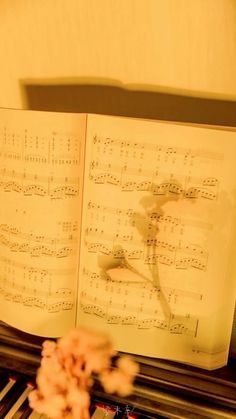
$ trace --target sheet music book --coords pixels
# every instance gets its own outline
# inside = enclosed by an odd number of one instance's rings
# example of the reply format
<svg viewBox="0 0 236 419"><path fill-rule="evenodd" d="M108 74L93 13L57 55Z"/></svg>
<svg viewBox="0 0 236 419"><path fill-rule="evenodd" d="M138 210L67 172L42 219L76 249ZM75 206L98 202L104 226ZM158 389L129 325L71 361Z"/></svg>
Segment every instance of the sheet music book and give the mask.
<svg viewBox="0 0 236 419"><path fill-rule="evenodd" d="M28 333L43 336L60 337L75 325L87 325L110 333L119 351L178 361L209 369L221 367L227 363L235 301L235 271L236 135L234 129L107 116L0 109L0 192L1 196L0 219L0 320Z"/></svg>

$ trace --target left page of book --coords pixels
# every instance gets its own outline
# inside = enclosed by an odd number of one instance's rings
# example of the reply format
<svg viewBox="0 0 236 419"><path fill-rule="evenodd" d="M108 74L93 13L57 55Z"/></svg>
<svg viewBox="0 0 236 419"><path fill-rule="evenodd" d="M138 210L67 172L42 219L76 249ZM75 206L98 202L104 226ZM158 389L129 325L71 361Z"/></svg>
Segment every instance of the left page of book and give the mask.
<svg viewBox="0 0 236 419"><path fill-rule="evenodd" d="M79 251L78 247L80 230L79 219L81 215L86 115L4 109L0 109L0 169L1 173L0 184L1 207L0 212L0 319L10 325L31 334L58 337L75 324L76 291L78 286L76 282Z"/></svg>

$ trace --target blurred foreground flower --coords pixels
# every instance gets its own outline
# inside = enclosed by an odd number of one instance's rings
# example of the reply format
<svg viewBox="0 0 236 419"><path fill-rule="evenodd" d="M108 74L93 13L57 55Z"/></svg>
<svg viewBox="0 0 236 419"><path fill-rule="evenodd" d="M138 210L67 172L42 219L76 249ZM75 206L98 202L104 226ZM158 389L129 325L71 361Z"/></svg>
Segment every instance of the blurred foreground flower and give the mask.
<svg viewBox="0 0 236 419"><path fill-rule="evenodd" d="M65 336L56 342L52 341L45 341L43 344L41 365L38 371L36 382L37 384L37 389L33 390L29 396L30 406L39 413L43 413L52 419L90 419L89 412L90 399L89 392L93 384L92 376L96 375L107 393L116 393L121 396L125 396L131 393L133 381L138 371L138 365L128 356L119 357L114 368L112 365L112 358L116 353L110 340L106 334L96 332L83 328L76 328L71 331Z"/></svg>

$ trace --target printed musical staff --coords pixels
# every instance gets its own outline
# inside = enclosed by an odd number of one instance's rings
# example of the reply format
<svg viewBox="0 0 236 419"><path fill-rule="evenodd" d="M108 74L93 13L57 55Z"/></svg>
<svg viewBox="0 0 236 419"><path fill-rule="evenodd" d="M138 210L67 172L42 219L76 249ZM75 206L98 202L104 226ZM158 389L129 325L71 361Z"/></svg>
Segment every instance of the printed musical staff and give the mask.
<svg viewBox="0 0 236 419"><path fill-rule="evenodd" d="M168 181L164 180L169 177L169 173L159 172L129 167L129 168L115 165L102 163L93 161L90 166L90 179L96 184L101 185L108 184L119 187L124 192L140 191L141 192L150 192L154 195L159 196L165 196L171 194L176 195L183 198L194 199L200 198L212 200L216 200L218 195L219 185L219 180L213 177L201 178L185 175L185 176L177 174L174 181L171 177ZM140 177L147 177L152 180L139 180Z"/></svg>
<svg viewBox="0 0 236 419"><path fill-rule="evenodd" d="M160 291L160 287L158 288L154 287L150 282L148 282L142 278L138 280L132 281L132 271L130 271L130 276L128 273L125 280L122 273L116 277L109 275L109 272L105 274L100 272L94 272L84 268L83 273L87 280L91 281L91 285L96 282L96 283L103 284L104 290L109 286L115 285L117 281L118 285L123 284L123 285L131 282L135 282L135 286L139 291L140 295L143 291L145 296L149 294L155 295L155 298L159 298ZM163 285L162 288L168 297L169 300L173 299L176 304L178 298L184 298L196 300L202 300L202 294L188 290L180 289L177 287L167 287ZM120 268L121 272L122 272L123 268Z"/></svg>
<svg viewBox="0 0 236 419"><path fill-rule="evenodd" d="M155 265L159 263L179 269L187 269L191 268L205 271L207 269L208 257L208 251L198 244L191 243L186 243L180 240L180 236L176 236L176 232L169 231L168 238L164 237L162 239L155 228L154 233L148 227L146 234L140 239L136 231L136 224L133 223L131 229L127 233L124 225L120 234L115 230L109 232L105 230L91 227L86 228L85 233L86 234L84 243L87 248L89 253L102 253L108 255L112 255L116 259L122 258L131 259L136 259L143 260L144 264ZM124 210L110 211L110 214L118 216L132 213ZM167 215L166 218L162 217L161 222L176 223L175 218L169 218ZM153 212L147 219L147 225L152 228L152 224L149 224L149 220L153 221ZM203 229L210 226L199 224ZM117 250L117 245L121 245L123 249ZM115 218L112 218L115 224ZM192 224L195 225L194 221ZM171 242L172 235L173 237Z"/></svg>
<svg viewBox="0 0 236 419"><path fill-rule="evenodd" d="M20 173L7 170L4 168L0 170L1 181L0 182L0 188L4 192L15 192L20 193L26 196L30 196L35 195L43 197L49 196L52 199L71 197L76 197L79 193L79 177L74 177L48 176L38 175L25 172Z"/></svg>
<svg viewBox="0 0 236 419"><path fill-rule="evenodd" d="M50 308L56 299L58 310L71 310L74 305L72 302L74 298L74 294L71 289L67 287L55 288L54 281L55 277L57 278L57 282L60 283L62 277L66 277L68 279L74 276L74 269L43 269L28 265L5 258L1 256L0 260L2 268L2 278L0 290L0 295L4 300L23 305L24 306L30 306L51 312Z"/></svg>
<svg viewBox="0 0 236 419"><path fill-rule="evenodd" d="M149 211L146 215L147 218L150 219L150 222L154 221L158 222L159 227L162 224L166 224L177 227L178 226L189 226L196 227L202 229L212 230L213 226L211 223L203 221L202 219L199 219L181 216L176 217L166 214L162 214L161 212ZM96 214L101 214L106 217L106 213L110 216L121 217L126 219L130 219L135 217L136 212L134 209L130 208L127 209L123 208L107 206L91 201L89 201L87 206L88 210L92 212L96 212Z"/></svg>
<svg viewBox="0 0 236 419"><path fill-rule="evenodd" d="M104 245L103 243L95 242L87 244L88 252L95 253L102 253L106 255L112 255L116 259L123 259L124 257L128 260L135 260L133 259L143 260L144 264L153 265L157 265L158 263L173 267L173 266L177 269L187 269L191 268L198 269L204 271L207 269L207 262L208 256L207 252L204 252L204 256L197 257L193 250L191 257L185 257L181 255L185 253L185 248L176 248L172 256L169 256L168 254L156 252L152 254L150 254L145 251L138 249L132 250L134 251L129 251L123 248L117 251L114 247L110 248Z"/></svg>
<svg viewBox="0 0 236 419"><path fill-rule="evenodd" d="M68 237L63 237L51 238L46 236L42 236L32 233L21 232L20 230L13 226L6 224L0 224L0 245L5 246L12 252L28 253L32 257L36 257L47 256L59 258L67 257L75 252L75 247L77 243L78 239L76 235L68 235ZM71 243L73 246L72 248Z"/></svg>
<svg viewBox="0 0 236 419"><path fill-rule="evenodd" d="M116 310L117 306L113 304L112 309L110 312L108 308L104 308L106 303L105 301L99 301L99 305L96 304L86 303L89 298L87 295L85 301L82 298L81 304L81 308L85 314L94 315L102 318L106 320L108 324L132 326L141 329L150 329L154 328L161 329L172 334L176 334L192 336L196 336L197 332L198 324L199 320L195 318L188 317L187 314L185 317L176 315L177 316L173 315L166 319L155 317L145 317L145 314L141 316L139 315L138 311L134 314L129 315L124 312L119 311L119 309Z"/></svg>
<svg viewBox="0 0 236 419"><path fill-rule="evenodd" d="M0 298L15 304L19 305L19 304L25 307L33 307L39 310L47 311L49 313L57 313L61 311L69 311L73 309L74 303L74 299L67 299L56 301L55 300L56 295L50 298L40 298L33 295L28 295L24 292L25 293L19 293L16 291L8 290L4 288L0 287Z"/></svg>
<svg viewBox="0 0 236 419"><path fill-rule="evenodd" d="M130 140L124 140L113 138L99 136L96 134L93 139L93 143L100 146L100 145L107 149L108 147L112 148L114 147L121 148L136 149L148 151L153 152L161 152L166 155L177 155L184 156L185 159L190 156L194 157L198 157L206 159L223 160L223 153L217 153L209 150L195 149L197 150L189 149L181 147L173 147L166 145L162 145L145 142L138 142Z"/></svg>
<svg viewBox="0 0 236 419"><path fill-rule="evenodd" d="M34 165L46 165L50 164L54 166L66 166L71 165L78 166L81 158L81 147L80 145L81 139L70 134L69 135L63 134L59 132L47 130L46 135L40 135L37 133L33 133L33 130L23 129L19 129L18 132L11 132L12 127L5 126L0 128L0 141L1 145L0 154L0 158L2 158L6 161L9 160L20 161Z"/></svg>

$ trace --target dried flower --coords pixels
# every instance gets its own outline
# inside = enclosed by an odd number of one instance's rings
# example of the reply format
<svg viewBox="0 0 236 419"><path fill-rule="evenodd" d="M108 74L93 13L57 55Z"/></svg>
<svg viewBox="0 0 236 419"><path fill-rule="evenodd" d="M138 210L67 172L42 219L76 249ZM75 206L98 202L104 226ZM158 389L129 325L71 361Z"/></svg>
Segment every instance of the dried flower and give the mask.
<svg viewBox="0 0 236 419"><path fill-rule="evenodd" d="M96 375L107 392L112 393L116 392L121 396L125 396L131 393L134 378L138 371L138 367L129 356L124 356L118 359L114 368L112 365L112 358L116 353L110 340L106 334L95 332L85 328L77 328L72 330L66 335L56 342L47 340L43 344L41 364L36 379L37 389L33 390L29 396L30 406L39 413L43 413L52 419L90 419L89 412L90 398L89 393L93 383L92 375Z"/></svg>

